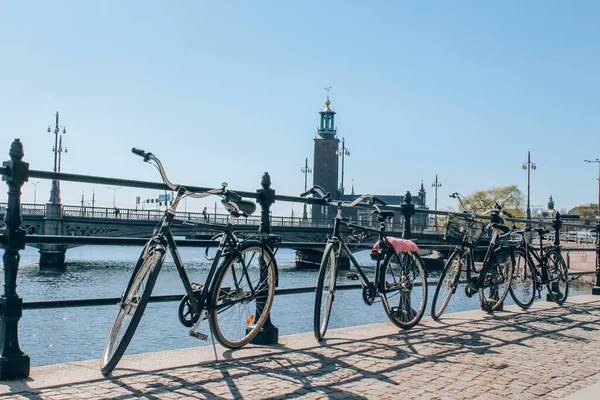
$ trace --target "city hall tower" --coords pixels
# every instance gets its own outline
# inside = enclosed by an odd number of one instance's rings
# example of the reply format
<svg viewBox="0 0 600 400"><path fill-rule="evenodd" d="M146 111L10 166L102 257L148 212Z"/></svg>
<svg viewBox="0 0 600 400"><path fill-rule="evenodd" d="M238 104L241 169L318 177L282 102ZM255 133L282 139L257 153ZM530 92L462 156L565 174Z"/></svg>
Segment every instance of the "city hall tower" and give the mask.
<svg viewBox="0 0 600 400"><path fill-rule="evenodd" d="M326 192L330 192L333 199L339 199L338 186L338 160L339 140L336 136L336 130L334 122L336 112L330 109L329 94L325 102L326 107L320 112L320 123L317 135L314 140L314 149L313 184L321 186ZM333 217L334 210L327 206L312 205L312 218L316 219Z"/></svg>

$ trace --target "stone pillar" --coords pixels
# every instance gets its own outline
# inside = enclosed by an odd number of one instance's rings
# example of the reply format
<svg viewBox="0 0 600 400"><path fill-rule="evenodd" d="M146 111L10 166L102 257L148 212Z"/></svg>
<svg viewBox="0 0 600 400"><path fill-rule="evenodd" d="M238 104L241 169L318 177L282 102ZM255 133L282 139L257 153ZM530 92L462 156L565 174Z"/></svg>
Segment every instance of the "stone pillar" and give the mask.
<svg viewBox="0 0 600 400"><path fill-rule="evenodd" d="M63 245L49 244L45 244L40 247L40 259L39 264L41 269L47 268L52 269L61 269L65 268L65 256L67 246ZM43 231L43 235L63 235L63 227L62 204L46 203L46 214L44 218Z"/></svg>
<svg viewBox="0 0 600 400"><path fill-rule="evenodd" d="M261 208L261 220L259 230L262 233L267 234L271 234L270 213L270 207L275 201L275 191L271 187L271 181L268 172L265 172L262 178L261 184L262 188L257 190L258 196L259 194L257 201ZM250 343L264 345L278 343L278 328L273 325L269 315L259 334ZM260 318L260 310L257 310L256 320ZM261 280L264 279L261 275Z"/></svg>
<svg viewBox="0 0 600 400"><path fill-rule="evenodd" d="M11 160L3 163L3 167L8 168L8 173L1 178L8 183L8 199L7 210L4 221L7 227L2 231L5 240L1 243L4 250L3 260L4 272L4 291L0 297L0 347L2 351L0 358L0 379L28 378L30 369L30 357L20 349L18 338L18 322L22 315L22 300L16 292L17 275L20 258L19 251L25 248L25 232L19 227L22 223L20 194L22 186L28 179L29 164L22 161L24 155L23 146L19 139L15 139L11 145L9 153Z"/></svg>

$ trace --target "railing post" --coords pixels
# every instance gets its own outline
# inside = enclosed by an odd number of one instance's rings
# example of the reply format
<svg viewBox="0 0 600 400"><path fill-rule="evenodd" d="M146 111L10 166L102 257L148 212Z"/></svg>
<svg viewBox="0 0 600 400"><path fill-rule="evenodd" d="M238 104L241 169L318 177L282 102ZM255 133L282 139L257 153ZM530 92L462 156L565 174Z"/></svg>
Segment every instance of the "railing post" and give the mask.
<svg viewBox="0 0 600 400"><path fill-rule="evenodd" d="M596 282L591 294L595 295L600 295L600 215L597 216L596 235Z"/></svg>
<svg viewBox="0 0 600 400"><path fill-rule="evenodd" d="M7 209L4 221L7 227L2 232L5 240L1 243L4 250L3 260L4 270L4 291L0 297L0 345L2 352L0 359L0 379L24 378L29 376L30 366L30 358L20 349L18 339L18 322L22 315L22 300L16 292L18 267L20 259L19 251L25 248L25 233L20 227L22 220L20 202L21 188L28 179L29 164L22 161L24 155L23 146L19 139L15 139L11 145L9 153L11 160L3 162L3 167L8 167L8 174L1 179L6 181L9 189L8 194Z"/></svg>
<svg viewBox="0 0 600 400"><path fill-rule="evenodd" d="M554 243L555 246L560 246L560 229L562 228L562 224L561 213L557 212L553 221L552 226L555 232ZM557 282L551 282L550 289L557 297L561 295L559 286ZM546 295L546 301L550 302L554 301L548 292ZM569 258L569 254L567 251L567 269L570 265Z"/></svg>
<svg viewBox="0 0 600 400"><path fill-rule="evenodd" d="M259 229L260 233L271 234L270 213L270 207L275 201L275 190L271 189L271 180L268 172L265 172L262 178L261 183L262 188L257 190L258 196L257 201L261 208L261 219ZM253 344L260 344L265 345L278 343L278 328L273 325L269 314L264 325L259 333L252 341ZM257 314L256 319L259 319L262 308L257 303ZM265 268L261 268L261 280L266 279L263 275L266 271Z"/></svg>
<svg viewBox="0 0 600 400"><path fill-rule="evenodd" d="M411 194L408 190L404 197L404 202L401 206L401 211L404 218L404 224L403 235L402 235L404 239L411 239L411 219L415 212L415 207L412 203L412 198Z"/></svg>

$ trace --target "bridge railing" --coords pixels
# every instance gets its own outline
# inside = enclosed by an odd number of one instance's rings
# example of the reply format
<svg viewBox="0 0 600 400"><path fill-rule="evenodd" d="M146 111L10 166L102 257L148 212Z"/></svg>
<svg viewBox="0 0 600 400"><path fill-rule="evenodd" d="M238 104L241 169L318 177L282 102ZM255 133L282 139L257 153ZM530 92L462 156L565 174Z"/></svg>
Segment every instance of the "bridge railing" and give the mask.
<svg viewBox="0 0 600 400"><path fill-rule="evenodd" d="M0 359L0 379L28 377L30 368L29 357L20 348L18 338L18 322L22 315L23 302L16 292L17 275L20 257L19 253L27 243L43 243L48 244L66 242L93 244L122 244L123 238L86 238L39 235L26 235L24 230L20 228L23 215L40 215L43 207L62 210L58 217L66 216L81 217L87 213L86 207L66 206L60 208L60 204L34 205L34 207L21 207L21 189L24 183L32 178L68 181L159 190L163 191L169 188L163 183L158 183L102 177L42 171L29 169L29 164L23 161L23 147L19 139L15 139L9 152L10 160L3 163L0 172L9 189L7 205L3 209L6 228L1 231L0 242L4 251L3 261L4 267L4 291L0 297L0 345L2 352ZM271 187L270 176L266 172L261 183L261 188L254 192L235 191L245 198L254 198L260 206L260 217L248 217L247 222L257 223L260 232L270 234L272 226L301 226L306 222L299 218L271 217L270 211L272 204L276 201L300 203L322 206L328 206L323 200L314 198L301 198L297 196L276 195ZM408 191L402 205L390 205L381 208L397 211L397 216L392 225L392 230L402 231L404 238L410 239L413 231L426 231L432 229L427 214L442 216L456 213L416 208L412 201ZM94 218L131 219L149 219L156 218L163 213L158 210L128 210L115 212L114 208L99 208L95 207L90 210ZM264 331L274 331L275 344L277 340L277 328L272 325L269 317L264 327ZM331 227L331 220L312 221L311 227L320 226ZM210 188L185 185L190 191L201 192L210 190ZM225 223L227 216L214 215L211 222ZM372 227L379 226L374 220L368 219L359 222ZM178 217L201 218L197 213L183 213ZM511 219L517 222L532 222L524 219ZM369 205L359 204L356 208L369 208ZM270 337L272 333L266 333L264 337ZM543 224L552 222L534 221ZM490 216L479 216L484 219Z"/></svg>

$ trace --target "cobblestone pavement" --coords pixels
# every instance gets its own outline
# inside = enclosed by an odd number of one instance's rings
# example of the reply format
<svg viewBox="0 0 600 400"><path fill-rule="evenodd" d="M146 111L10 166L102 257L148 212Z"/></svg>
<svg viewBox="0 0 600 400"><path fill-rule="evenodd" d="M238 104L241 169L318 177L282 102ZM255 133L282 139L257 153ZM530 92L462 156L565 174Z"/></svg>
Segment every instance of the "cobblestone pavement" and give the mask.
<svg viewBox="0 0 600 400"><path fill-rule="evenodd" d="M320 346L313 341L301 350L279 345L276 352L242 359L206 362L199 364L126 375L74 384L28 389L26 380L20 390L16 386L1 398L78 399L111 398L115 399L234 398L256 399L303 398L311 399L332 398L384 399L407 398L432 399L505 399L560 398L600 381L600 365L595 358L600 342L600 303L587 295L588 300L579 304L569 303L562 308L548 302L526 312L510 311L487 315L480 311L448 315L439 322L429 320L407 332L397 332L387 323L389 334L371 335L378 330L359 327L332 332L333 338ZM366 336L357 340L357 331Z"/></svg>

